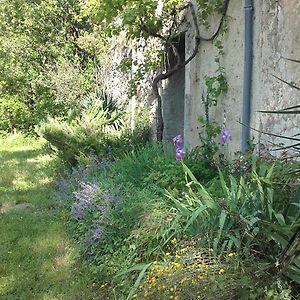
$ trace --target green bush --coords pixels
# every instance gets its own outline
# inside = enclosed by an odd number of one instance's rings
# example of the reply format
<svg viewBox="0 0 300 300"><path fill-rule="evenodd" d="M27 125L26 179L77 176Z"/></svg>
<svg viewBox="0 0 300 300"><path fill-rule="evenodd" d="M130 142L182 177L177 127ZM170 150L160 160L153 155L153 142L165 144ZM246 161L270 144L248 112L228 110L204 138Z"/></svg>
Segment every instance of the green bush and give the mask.
<svg viewBox="0 0 300 300"><path fill-rule="evenodd" d="M0 98L0 130L13 132L12 131L15 129L21 130L26 129L29 124L30 117L30 113L28 107L22 102L18 98L6 95Z"/></svg>
<svg viewBox="0 0 300 300"><path fill-rule="evenodd" d="M175 160L175 153L173 147L171 145L164 150L161 144L148 144L147 146L140 148L136 147L134 151L131 151L121 157L112 167L118 179L123 183L129 182L141 188L152 188L157 192L165 195L165 190L173 191L174 194L177 191L181 191L186 189L186 177L180 162ZM218 170L215 165L206 163L194 150L186 155L184 162L196 176L199 181L206 185L218 174Z"/></svg>
<svg viewBox="0 0 300 300"><path fill-rule="evenodd" d="M80 159L84 161L89 160L88 156L96 156L101 160L114 160L135 149L140 147L148 142L150 138L150 131L147 124L139 125L136 129L132 130L127 127L124 116L124 112L117 107L110 98L100 93L93 95L91 94L84 103L84 110L80 113L75 109L70 112L67 120L63 120L50 118L40 126L39 133L43 137L48 141L51 147L63 161L70 165L76 165Z"/></svg>
<svg viewBox="0 0 300 300"><path fill-rule="evenodd" d="M109 115L108 112L97 105L94 105L82 113L81 116L69 121L50 119L45 123L41 125L39 132L50 144L54 151L56 151L60 158L65 162L72 165L76 164L80 156L96 155L102 159L109 159L111 155L110 148L110 140L117 139L119 135L116 126L120 121L120 114L114 113Z"/></svg>

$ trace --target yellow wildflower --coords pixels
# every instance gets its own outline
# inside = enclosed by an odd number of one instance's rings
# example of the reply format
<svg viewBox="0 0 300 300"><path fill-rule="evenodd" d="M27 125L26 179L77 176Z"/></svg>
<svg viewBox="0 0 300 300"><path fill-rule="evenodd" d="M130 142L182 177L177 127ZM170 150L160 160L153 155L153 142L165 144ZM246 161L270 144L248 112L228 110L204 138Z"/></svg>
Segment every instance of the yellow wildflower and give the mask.
<svg viewBox="0 0 300 300"><path fill-rule="evenodd" d="M177 239L175 237L172 241L171 239L171 243L174 245L176 245L177 241Z"/></svg>
<svg viewBox="0 0 300 300"><path fill-rule="evenodd" d="M175 268L176 269L180 269L181 268L181 264L177 262L174 262L173 265Z"/></svg>
<svg viewBox="0 0 300 300"><path fill-rule="evenodd" d="M198 279L201 280L205 277L202 275L198 275Z"/></svg>
<svg viewBox="0 0 300 300"><path fill-rule="evenodd" d="M225 271L222 267L219 271L219 275L221 275L225 273Z"/></svg>
<svg viewBox="0 0 300 300"><path fill-rule="evenodd" d="M178 260L182 257L180 255L176 254L176 260Z"/></svg>

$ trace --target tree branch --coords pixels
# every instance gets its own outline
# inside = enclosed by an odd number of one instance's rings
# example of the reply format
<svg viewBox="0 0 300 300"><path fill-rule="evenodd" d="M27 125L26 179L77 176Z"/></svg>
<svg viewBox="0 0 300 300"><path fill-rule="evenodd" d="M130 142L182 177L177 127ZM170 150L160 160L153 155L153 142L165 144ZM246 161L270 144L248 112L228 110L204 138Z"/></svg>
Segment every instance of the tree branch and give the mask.
<svg viewBox="0 0 300 300"><path fill-rule="evenodd" d="M186 66L189 62L195 58L198 52L201 41L213 41L218 35L221 29L225 19L229 4L230 0L225 0L223 6L221 19L218 27L214 34L211 37L207 38L201 36L196 14L195 9L192 3L190 2L181 8L181 11L186 9L190 9L192 18L196 33L195 38L195 43L194 48L192 53L185 61L181 62L179 59L174 67L164 73L160 74L154 78L152 85L152 90L154 95L157 99L158 103L157 112L157 140L162 142L163 136L163 131L164 129L162 111L162 101L161 96L159 93L158 86L159 82L168 78ZM168 43L172 43L169 40Z"/></svg>

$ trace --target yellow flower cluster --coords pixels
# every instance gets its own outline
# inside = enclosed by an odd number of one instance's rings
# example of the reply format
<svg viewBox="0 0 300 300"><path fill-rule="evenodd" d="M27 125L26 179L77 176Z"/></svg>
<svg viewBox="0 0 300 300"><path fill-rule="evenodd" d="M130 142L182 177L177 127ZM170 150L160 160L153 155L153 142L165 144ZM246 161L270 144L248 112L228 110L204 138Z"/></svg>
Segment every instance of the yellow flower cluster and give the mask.
<svg viewBox="0 0 300 300"><path fill-rule="evenodd" d="M179 249L172 254L169 252L165 252L165 262L160 263L154 261L148 271L144 281L140 286L138 295L134 298L143 299L163 299L184 300L191 291L191 288L195 290L195 296L200 298L197 299L202 299L206 288L205 284L203 285L200 281L204 282L208 275L208 266L203 259L202 261L192 259L193 263L191 263L191 258L189 254L191 247L186 247ZM172 241L173 245L175 242L173 239ZM200 288L202 284L204 288Z"/></svg>
<svg viewBox="0 0 300 300"><path fill-rule="evenodd" d="M162 261L160 262L154 261L148 271L146 277L140 286L135 297L134 298L143 300L144 299L154 300L161 299L166 300L170 299L175 300L183 300L188 299L192 293L194 299L203 299L210 290L210 286L219 280L224 281L230 273L227 273L225 265L227 264L223 261L222 266L218 259L213 258L209 252L202 253L195 247L187 246L176 250L169 249L169 252L166 252ZM236 255L235 253L229 253L227 257L232 257ZM176 238L170 242L173 244L177 243Z"/></svg>

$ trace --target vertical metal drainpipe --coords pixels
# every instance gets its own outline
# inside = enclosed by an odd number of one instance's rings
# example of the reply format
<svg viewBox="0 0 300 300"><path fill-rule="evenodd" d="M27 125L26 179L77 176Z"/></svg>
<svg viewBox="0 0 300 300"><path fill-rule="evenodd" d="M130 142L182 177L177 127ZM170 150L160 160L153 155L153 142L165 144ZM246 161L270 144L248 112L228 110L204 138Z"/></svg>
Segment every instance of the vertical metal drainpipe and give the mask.
<svg viewBox="0 0 300 300"><path fill-rule="evenodd" d="M242 128L242 144L241 148L242 152L246 152L248 149L250 137L250 130L251 104L252 77L253 67L253 13L254 9L253 4L253 0L245 0L245 25L244 58L244 64L243 99L242 122L243 123Z"/></svg>

